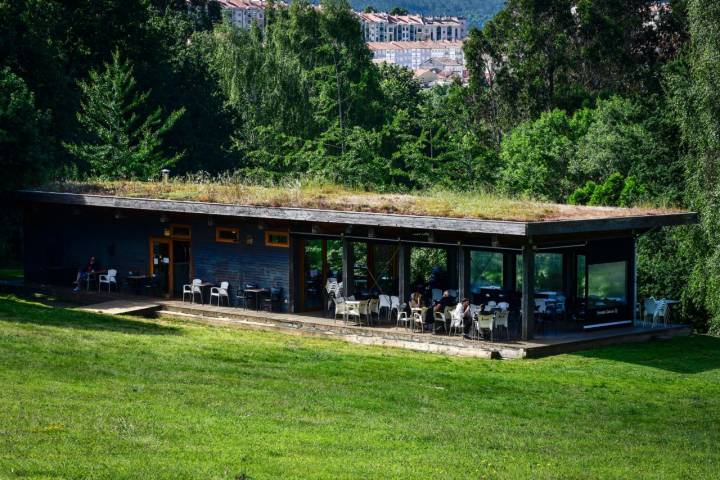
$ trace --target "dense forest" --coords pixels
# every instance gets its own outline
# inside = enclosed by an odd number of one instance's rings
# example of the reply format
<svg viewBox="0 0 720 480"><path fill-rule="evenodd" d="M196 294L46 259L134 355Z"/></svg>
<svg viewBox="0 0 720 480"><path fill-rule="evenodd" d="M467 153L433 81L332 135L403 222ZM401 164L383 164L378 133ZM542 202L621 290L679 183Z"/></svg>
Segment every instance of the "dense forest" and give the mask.
<svg viewBox="0 0 720 480"><path fill-rule="evenodd" d="M3 192L51 179L116 178L153 178L165 166L179 173L233 174L263 182L310 177L380 191L449 190L482 190L550 201L600 205L672 205L700 212L701 225L667 231L655 231L640 238L639 293L682 298L682 316L699 328L720 332L720 228L718 184L720 136L720 4L698 0L677 0L658 10L647 0L510 0L489 22L471 32L465 48L471 83L422 90L407 69L373 64L355 16L346 0L324 0L319 10L302 1L268 11L268 28L242 31L225 24L215 2L175 0L77 0L70 2L0 0L0 157L4 174L0 183ZM3 257L16 255L11 238L18 235L11 218L3 223Z"/></svg>
<svg viewBox="0 0 720 480"><path fill-rule="evenodd" d="M503 6L506 0L449 0L440 2L435 0L350 0L354 9L361 11L368 7L374 8L378 11L384 11L388 12L396 8L408 11L408 12L434 16L463 16L467 18L470 25L480 27L486 21L492 18Z"/></svg>

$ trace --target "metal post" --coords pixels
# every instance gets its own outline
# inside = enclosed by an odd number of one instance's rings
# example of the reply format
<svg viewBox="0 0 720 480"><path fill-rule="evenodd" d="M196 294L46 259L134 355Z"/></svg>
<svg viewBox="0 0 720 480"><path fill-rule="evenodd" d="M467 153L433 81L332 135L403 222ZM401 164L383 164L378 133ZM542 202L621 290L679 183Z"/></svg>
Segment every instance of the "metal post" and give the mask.
<svg viewBox="0 0 720 480"><path fill-rule="evenodd" d="M534 275L535 251L532 244L528 243L522 247L523 265L522 304L522 340L528 340L533 338L534 330L534 311L535 307L534 296Z"/></svg>
<svg viewBox="0 0 720 480"><path fill-rule="evenodd" d="M398 254L399 300L401 305L408 301L410 292L410 246L400 242Z"/></svg>
<svg viewBox="0 0 720 480"><path fill-rule="evenodd" d="M355 262L353 245L352 242L343 235L342 238L342 246L343 286L343 293L346 298L354 294L354 268Z"/></svg>
<svg viewBox="0 0 720 480"><path fill-rule="evenodd" d="M636 325L638 321L638 299L637 292L638 288L637 279L637 237L635 236L633 237L632 260L633 269L632 274L632 283L631 283L633 291L632 294L633 301L632 314L633 325Z"/></svg>
<svg viewBox="0 0 720 480"><path fill-rule="evenodd" d="M470 274L469 261L469 251L460 244L458 244L457 251L457 261L458 283L458 299L461 299L469 295L469 278Z"/></svg>

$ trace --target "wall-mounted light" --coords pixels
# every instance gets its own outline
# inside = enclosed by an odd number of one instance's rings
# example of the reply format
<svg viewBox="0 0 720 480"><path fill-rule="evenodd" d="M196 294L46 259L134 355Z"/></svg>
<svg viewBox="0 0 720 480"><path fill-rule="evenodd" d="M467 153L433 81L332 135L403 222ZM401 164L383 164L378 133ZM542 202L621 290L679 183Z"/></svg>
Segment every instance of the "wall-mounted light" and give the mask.
<svg viewBox="0 0 720 480"><path fill-rule="evenodd" d="M311 226L311 231L313 234L317 234L320 233L320 228L319 226L314 224L314 225Z"/></svg>
<svg viewBox="0 0 720 480"><path fill-rule="evenodd" d="M374 227L373 229L372 227L368 229L368 237L370 238L374 238L376 233Z"/></svg>
<svg viewBox="0 0 720 480"><path fill-rule="evenodd" d="M252 246L254 241L254 239L252 235L246 235L245 238L245 244L248 246Z"/></svg>
<svg viewBox="0 0 720 480"><path fill-rule="evenodd" d="M169 221L169 219L167 215L163 213L160 217L160 223L168 223Z"/></svg>
<svg viewBox="0 0 720 480"><path fill-rule="evenodd" d="M212 216L209 216L207 222L208 226L212 227L213 225L214 227L214 220Z"/></svg>
<svg viewBox="0 0 720 480"><path fill-rule="evenodd" d="M166 237L170 237L171 235L171 229L169 228L164 228L163 233L164 236Z"/></svg>
<svg viewBox="0 0 720 480"><path fill-rule="evenodd" d="M264 221L260 221L258 224L258 229L263 230L266 228L266 225Z"/></svg>
<svg viewBox="0 0 720 480"><path fill-rule="evenodd" d="M114 214L114 218L116 219L120 219L124 218L124 217L123 213L119 210L116 210Z"/></svg>

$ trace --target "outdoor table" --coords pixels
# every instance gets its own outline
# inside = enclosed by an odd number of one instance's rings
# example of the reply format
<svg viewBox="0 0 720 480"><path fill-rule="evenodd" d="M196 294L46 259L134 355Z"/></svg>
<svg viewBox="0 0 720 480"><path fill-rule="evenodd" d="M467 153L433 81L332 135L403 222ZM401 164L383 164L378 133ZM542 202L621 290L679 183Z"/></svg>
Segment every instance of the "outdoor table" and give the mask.
<svg viewBox="0 0 720 480"><path fill-rule="evenodd" d="M247 293L254 294L255 298L255 303L256 311L260 310L259 298L261 294L268 293L269 291L268 289L264 288L253 288L249 289L245 289L244 294L247 302Z"/></svg>
<svg viewBox="0 0 720 480"><path fill-rule="evenodd" d="M201 293L201 303L204 304L205 300L205 293L207 290L208 292L211 287L216 286L212 283L207 282L203 282L197 285L200 289Z"/></svg>
<svg viewBox="0 0 720 480"><path fill-rule="evenodd" d="M141 287L142 283L150 278L148 275L137 274L133 275L128 275L125 277L128 283L128 287L130 287L136 294L140 295ZM131 287L130 283L134 284Z"/></svg>

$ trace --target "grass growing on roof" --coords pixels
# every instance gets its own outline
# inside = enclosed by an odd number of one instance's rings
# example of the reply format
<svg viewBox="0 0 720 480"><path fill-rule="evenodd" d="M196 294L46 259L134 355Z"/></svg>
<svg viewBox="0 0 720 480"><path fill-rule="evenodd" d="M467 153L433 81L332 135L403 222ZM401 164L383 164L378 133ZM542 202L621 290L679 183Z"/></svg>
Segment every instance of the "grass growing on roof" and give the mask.
<svg viewBox="0 0 720 480"><path fill-rule="evenodd" d="M255 184L236 176L226 175L215 178L204 176L190 176L171 179L168 183L131 181L96 181L55 183L45 186L45 190L79 193L116 195L120 196L237 204L277 207L295 207L370 212L424 215L495 220L530 221L590 218L600 216L622 216L657 213L665 213L669 209L655 209L643 207L628 209L551 204L524 199L514 199L493 193L483 192L456 192L439 189L410 193L371 192L327 183L291 181L273 185L263 185Z"/></svg>
<svg viewBox="0 0 720 480"><path fill-rule="evenodd" d="M715 478L720 468L720 338L697 336L646 344L621 346L539 360L505 362L457 358L348 344L337 341L198 325L181 321L150 321L55 309L5 296L0 304L0 477L71 478L337 479L342 478L474 479L555 478Z"/></svg>

